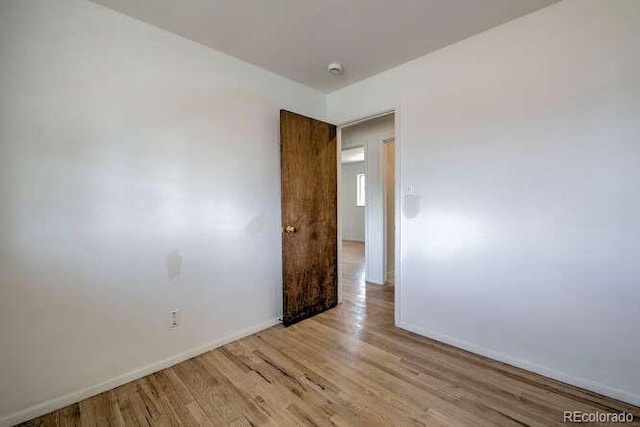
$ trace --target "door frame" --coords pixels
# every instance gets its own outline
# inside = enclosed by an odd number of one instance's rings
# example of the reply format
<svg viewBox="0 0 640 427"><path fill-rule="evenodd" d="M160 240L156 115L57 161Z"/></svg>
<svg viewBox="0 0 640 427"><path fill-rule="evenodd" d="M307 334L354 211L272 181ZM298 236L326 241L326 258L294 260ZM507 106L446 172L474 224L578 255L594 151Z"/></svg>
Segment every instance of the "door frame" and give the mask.
<svg viewBox="0 0 640 427"><path fill-rule="evenodd" d="M403 123L400 105L396 105L389 108L381 109L367 114L355 117L337 124L337 142L336 146L337 152L337 204L338 222L337 226L338 236L338 304L343 303L343 270L341 266L342 254L342 219L343 211L341 199L342 193L341 155L342 149L342 129L353 125L394 113L395 162L394 167L394 220L395 226L394 243L394 322L397 327L402 321L402 282L404 266L402 260L403 250L401 204L403 195L402 170L402 135ZM379 144L389 137L380 139ZM366 147L365 149L365 163L366 159Z"/></svg>
<svg viewBox="0 0 640 427"><path fill-rule="evenodd" d="M384 212L383 217L383 230L382 230L384 238L383 253L383 282L386 283L389 281L391 271L388 268L388 253L389 243L387 239L389 227L395 225L395 192L394 195L393 207L394 213L394 221L391 225L388 220L386 204L389 198L389 188L386 184L386 170L385 163L386 161L384 153L386 144L394 144L393 149L395 160L395 152L397 148L395 145L395 136L385 138L381 138L379 142L381 146L380 166L381 176L383 181L382 188L382 199ZM395 255L394 260L393 271L395 275ZM395 247L395 230L394 228L393 236ZM394 170L394 190L395 188L395 168Z"/></svg>

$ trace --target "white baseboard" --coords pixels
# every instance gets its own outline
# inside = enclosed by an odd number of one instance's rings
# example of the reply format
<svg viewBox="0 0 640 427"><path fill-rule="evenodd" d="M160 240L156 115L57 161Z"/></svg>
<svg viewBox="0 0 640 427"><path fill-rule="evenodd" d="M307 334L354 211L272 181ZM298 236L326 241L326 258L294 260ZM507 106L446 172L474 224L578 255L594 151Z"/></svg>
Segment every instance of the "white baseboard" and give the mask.
<svg viewBox="0 0 640 427"><path fill-rule="evenodd" d="M281 322L276 318L245 329L223 338L215 340L204 345L186 351L165 359L152 363L114 378L65 395L54 398L12 414L0 419L0 426L11 426L51 412L112 389L174 365L229 343L263 330Z"/></svg>
<svg viewBox="0 0 640 427"><path fill-rule="evenodd" d="M398 327L446 344L492 359L553 379L603 395L629 403L633 405L640 405L640 395L610 387L584 378L577 377L521 359L511 357L502 353L439 333L427 330L405 322L398 322Z"/></svg>

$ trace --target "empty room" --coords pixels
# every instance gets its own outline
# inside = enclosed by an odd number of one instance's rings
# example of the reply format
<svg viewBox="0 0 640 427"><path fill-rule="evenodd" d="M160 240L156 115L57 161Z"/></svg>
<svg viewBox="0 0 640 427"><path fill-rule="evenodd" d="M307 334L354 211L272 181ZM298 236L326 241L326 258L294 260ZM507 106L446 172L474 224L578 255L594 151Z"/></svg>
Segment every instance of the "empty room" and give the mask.
<svg viewBox="0 0 640 427"><path fill-rule="evenodd" d="M0 426L469 426L640 425L640 228L635 226L640 218L640 0L0 0Z"/></svg>

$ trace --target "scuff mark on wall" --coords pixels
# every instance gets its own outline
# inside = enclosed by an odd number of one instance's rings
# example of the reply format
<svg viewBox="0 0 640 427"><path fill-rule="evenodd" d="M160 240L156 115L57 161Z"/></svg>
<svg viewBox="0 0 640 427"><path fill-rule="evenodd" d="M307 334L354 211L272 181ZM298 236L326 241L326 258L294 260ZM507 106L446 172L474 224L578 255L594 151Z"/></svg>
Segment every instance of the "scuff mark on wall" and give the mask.
<svg viewBox="0 0 640 427"><path fill-rule="evenodd" d="M166 267L167 271L167 275L169 279L174 280L181 275L182 255L179 249L175 249L170 251L167 256L165 262Z"/></svg>
<svg viewBox="0 0 640 427"><path fill-rule="evenodd" d="M245 227L245 235L252 237L256 235L262 231L266 223L266 217L264 213L261 213L250 220Z"/></svg>
<svg viewBox="0 0 640 427"><path fill-rule="evenodd" d="M420 197L416 195L405 195L404 197L403 210L404 216L409 219L414 218L419 214L420 210Z"/></svg>

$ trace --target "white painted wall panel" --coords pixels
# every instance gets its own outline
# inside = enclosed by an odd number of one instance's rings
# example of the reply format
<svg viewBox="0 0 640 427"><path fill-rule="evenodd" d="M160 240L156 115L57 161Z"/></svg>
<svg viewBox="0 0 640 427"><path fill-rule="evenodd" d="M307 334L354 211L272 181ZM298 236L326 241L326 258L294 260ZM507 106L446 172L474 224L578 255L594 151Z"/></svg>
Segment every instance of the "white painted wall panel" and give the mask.
<svg viewBox="0 0 640 427"><path fill-rule="evenodd" d="M640 309L640 230L637 226L640 207L640 2L633 0L567 0L328 95L328 119L341 122L400 106L401 195L405 209L401 218L401 326L471 350L631 402L640 403Z"/></svg>
<svg viewBox="0 0 640 427"><path fill-rule="evenodd" d="M3 418L45 402L38 412L83 396L92 386L119 377L122 381L214 343L275 322L281 310L279 143L279 108L324 118L325 95L268 72L90 2L71 0L0 1L0 270L0 421L20 420ZM166 257L177 248L182 256L181 275L172 281L167 274ZM179 308L182 326L169 331L169 310ZM37 415L29 410L20 416Z"/></svg>

